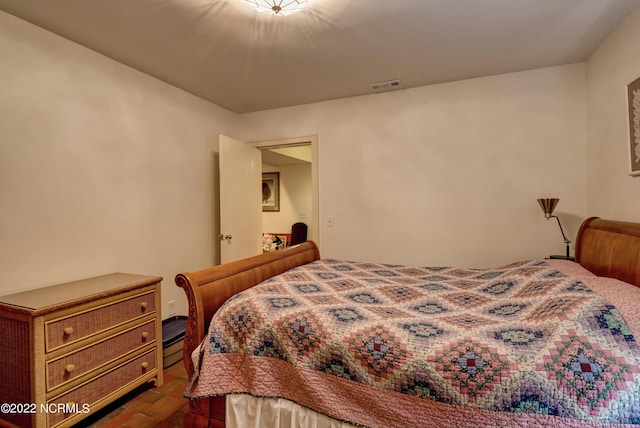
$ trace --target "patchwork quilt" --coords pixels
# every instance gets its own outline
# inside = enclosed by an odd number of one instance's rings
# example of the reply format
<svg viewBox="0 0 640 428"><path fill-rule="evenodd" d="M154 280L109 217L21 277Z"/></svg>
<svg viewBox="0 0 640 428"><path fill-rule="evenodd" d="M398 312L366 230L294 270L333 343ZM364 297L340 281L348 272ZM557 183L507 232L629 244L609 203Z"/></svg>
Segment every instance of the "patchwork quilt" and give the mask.
<svg viewBox="0 0 640 428"><path fill-rule="evenodd" d="M466 269L446 267L413 267L324 259L291 270L229 299L213 319L198 360L196 373L184 395L193 398L233 393L247 393L257 396L286 398L337 419L361 426L469 426L640 426L640 350L632 332L619 309L576 277L565 275L543 261L525 261L491 269Z"/></svg>

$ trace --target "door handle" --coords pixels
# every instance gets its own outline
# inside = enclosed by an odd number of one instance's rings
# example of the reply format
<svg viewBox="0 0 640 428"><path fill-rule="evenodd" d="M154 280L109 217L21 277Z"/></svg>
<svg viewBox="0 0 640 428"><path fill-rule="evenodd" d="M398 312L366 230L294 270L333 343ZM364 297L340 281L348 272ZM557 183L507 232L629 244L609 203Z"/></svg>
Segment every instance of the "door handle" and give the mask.
<svg viewBox="0 0 640 428"><path fill-rule="evenodd" d="M219 240L221 241L225 240L230 241L232 239L232 235L226 234L220 234L219 236Z"/></svg>

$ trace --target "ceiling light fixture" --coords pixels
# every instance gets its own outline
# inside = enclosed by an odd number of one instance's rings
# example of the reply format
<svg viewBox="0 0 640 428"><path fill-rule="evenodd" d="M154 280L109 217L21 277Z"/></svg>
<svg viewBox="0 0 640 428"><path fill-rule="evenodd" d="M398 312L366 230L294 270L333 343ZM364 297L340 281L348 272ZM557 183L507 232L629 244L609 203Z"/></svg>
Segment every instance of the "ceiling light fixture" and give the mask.
<svg viewBox="0 0 640 428"><path fill-rule="evenodd" d="M284 16L303 10L306 6L307 0L245 0L261 13Z"/></svg>

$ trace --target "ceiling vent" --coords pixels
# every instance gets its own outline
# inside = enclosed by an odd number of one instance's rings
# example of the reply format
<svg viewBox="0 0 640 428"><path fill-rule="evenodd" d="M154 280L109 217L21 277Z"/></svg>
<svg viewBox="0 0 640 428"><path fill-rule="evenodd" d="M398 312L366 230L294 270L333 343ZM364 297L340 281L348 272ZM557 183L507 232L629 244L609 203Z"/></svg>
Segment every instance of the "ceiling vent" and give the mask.
<svg viewBox="0 0 640 428"><path fill-rule="evenodd" d="M382 82L370 84L368 85L372 92L380 92L398 89L402 86L399 80L391 80L389 81Z"/></svg>

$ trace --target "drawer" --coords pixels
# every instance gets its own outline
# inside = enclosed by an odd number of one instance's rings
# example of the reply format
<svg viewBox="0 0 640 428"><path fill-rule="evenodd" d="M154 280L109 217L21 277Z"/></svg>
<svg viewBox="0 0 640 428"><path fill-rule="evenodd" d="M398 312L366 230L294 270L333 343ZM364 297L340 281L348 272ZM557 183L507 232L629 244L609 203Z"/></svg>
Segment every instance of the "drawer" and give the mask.
<svg viewBox="0 0 640 428"><path fill-rule="evenodd" d="M154 291L147 293L112 302L61 318L51 320L45 323L45 343L46 351L49 352L67 344L72 343L99 332L104 331L155 311Z"/></svg>
<svg viewBox="0 0 640 428"><path fill-rule="evenodd" d="M156 319L152 320L116 335L112 336L51 361L46 363L46 386L48 391L79 377L120 357L150 344L156 340Z"/></svg>
<svg viewBox="0 0 640 428"><path fill-rule="evenodd" d="M83 410L87 408L93 412L100 406L100 402L104 399L111 401L137 386L136 381L142 381L146 378L151 379L156 372L156 350L154 349L126 363L113 369L94 379L70 391L47 402L47 407L55 410L48 413L49 426L53 427L68 418L78 414L86 416ZM72 410L68 413L58 411L59 407Z"/></svg>

